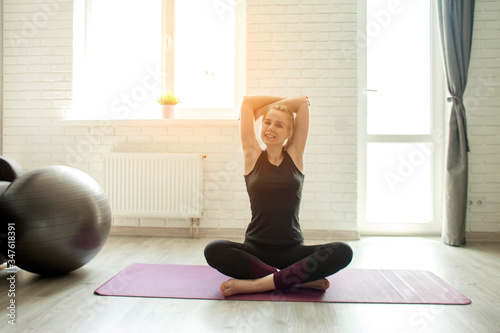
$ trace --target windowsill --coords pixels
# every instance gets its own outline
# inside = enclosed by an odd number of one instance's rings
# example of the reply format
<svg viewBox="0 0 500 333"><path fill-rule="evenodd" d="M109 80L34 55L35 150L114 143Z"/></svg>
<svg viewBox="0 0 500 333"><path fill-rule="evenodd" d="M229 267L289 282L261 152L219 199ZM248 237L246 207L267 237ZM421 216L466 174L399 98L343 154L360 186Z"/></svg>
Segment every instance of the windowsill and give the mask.
<svg viewBox="0 0 500 333"><path fill-rule="evenodd" d="M212 124L218 123L239 122L238 118L224 117L226 118L178 118L166 119L162 118L154 119L103 119L99 120L85 119L64 119L62 124L69 126L122 126L120 125L129 126L154 126L185 125L190 125L203 123Z"/></svg>

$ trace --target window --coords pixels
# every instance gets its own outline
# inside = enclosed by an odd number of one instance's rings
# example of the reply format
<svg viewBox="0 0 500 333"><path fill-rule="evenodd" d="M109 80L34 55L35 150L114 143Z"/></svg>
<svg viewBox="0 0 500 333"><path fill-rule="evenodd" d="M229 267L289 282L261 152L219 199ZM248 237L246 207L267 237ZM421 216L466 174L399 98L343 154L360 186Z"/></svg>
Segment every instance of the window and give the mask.
<svg viewBox="0 0 500 333"><path fill-rule="evenodd" d="M365 116L360 127L362 129L360 151L361 170L360 175L360 231L366 233L394 234L435 233L440 232L441 192L441 177L443 132L441 113L444 108L444 88L436 25L433 14L435 10L431 5L431 1L391 0L366 0L366 83Z"/></svg>
<svg viewBox="0 0 500 333"><path fill-rule="evenodd" d="M237 117L239 110L238 102L243 94L244 68L243 56L244 42L244 3L225 0L210 1L200 0L183 1L179 0L81 0L74 3L74 86L73 109L68 115L68 119L150 119L161 118L156 98L164 91L174 91L181 101L178 107L182 118L206 118Z"/></svg>

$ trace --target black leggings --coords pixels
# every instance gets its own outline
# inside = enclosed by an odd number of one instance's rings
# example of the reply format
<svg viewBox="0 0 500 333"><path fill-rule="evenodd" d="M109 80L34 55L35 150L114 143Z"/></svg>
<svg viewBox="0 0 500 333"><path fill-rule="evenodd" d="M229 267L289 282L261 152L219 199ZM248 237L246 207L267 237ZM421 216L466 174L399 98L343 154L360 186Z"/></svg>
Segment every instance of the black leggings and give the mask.
<svg viewBox="0 0 500 333"><path fill-rule="evenodd" d="M209 243L206 247L204 253L208 264L222 273L228 276L239 279L257 279L274 273L274 282L277 289L286 289L296 285L321 279L333 274L346 267L352 259L353 253L349 245L339 242L317 245L299 245L283 248L258 246L248 242L240 243L222 240L217 240Z"/></svg>

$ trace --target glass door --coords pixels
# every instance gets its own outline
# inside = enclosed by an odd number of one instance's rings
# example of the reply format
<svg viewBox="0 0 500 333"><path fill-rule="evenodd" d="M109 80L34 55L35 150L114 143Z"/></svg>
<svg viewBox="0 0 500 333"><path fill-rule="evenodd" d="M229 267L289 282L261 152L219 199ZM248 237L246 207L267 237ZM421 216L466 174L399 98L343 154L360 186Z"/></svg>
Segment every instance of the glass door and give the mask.
<svg viewBox="0 0 500 333"><path fill-rule="evenodd" d="M404 0L396 2L389 0L367 0L366 17L366 94L362 103L363 114L360 129L360 225L360 234L439 234L441 227L440 221L441 207L441 178L443 134L440 115L443 109L444 90L439 52L433 37L435 29L430 1L418 1Z"/></svg>

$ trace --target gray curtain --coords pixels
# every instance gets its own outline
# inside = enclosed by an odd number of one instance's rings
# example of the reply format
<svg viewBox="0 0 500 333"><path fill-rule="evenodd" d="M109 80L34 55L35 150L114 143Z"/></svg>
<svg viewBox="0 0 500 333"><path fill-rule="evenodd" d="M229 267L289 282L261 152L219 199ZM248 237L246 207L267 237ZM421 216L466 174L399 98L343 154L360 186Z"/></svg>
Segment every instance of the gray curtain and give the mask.
<svg viewBox="0 0 500 333"><path fill-rule="evenodd" d="M468 155L469 149L467 135L466 115L463 100L464 92L466 88L471 48L475 0L438 0L438 15L443 58L449 93L452 97L447 100L452 103L449 123L449 134L446 151L445 174L445 198L442 237L444 243L454 246L465 245L465 229L467 206L468 178Z"/></svg>

